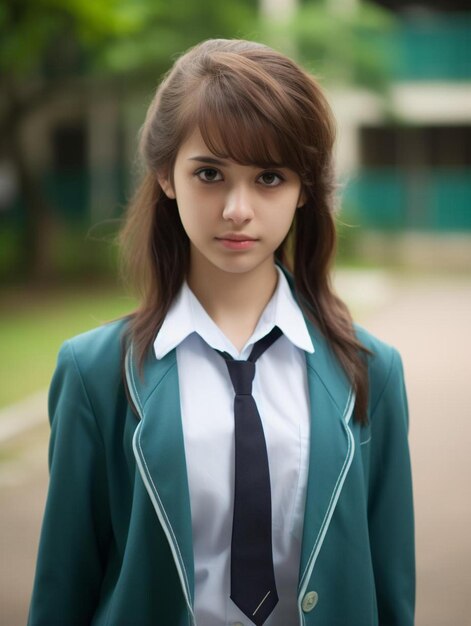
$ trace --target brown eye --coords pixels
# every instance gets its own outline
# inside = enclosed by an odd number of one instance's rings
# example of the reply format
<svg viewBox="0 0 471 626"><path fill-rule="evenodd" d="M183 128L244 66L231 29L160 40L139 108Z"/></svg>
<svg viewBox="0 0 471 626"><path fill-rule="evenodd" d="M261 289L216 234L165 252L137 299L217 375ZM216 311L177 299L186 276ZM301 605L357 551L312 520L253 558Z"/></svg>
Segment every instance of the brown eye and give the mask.
<svg viewBox="0 0 471 626"><path fill-rule="evenodd" d="M278 174L274 172L264 172L260 177L261 182L266 186L271 187L275 187L282 183L282 177Z"/></svg>
<svg viewBox="0 0 471 626"><path fill-rule="evenodd" d="M195 174L198 178L204 182L212 182L223 179L222 178L218 170L214 168L205 168L198 170Z"/></svg>

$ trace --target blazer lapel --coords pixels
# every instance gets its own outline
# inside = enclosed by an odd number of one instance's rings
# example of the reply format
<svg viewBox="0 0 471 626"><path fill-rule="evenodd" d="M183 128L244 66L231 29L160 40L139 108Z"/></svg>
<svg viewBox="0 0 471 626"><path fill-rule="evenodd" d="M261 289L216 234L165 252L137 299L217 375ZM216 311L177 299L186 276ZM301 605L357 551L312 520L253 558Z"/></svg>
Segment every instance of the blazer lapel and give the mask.
<svg viewBox="0 0 471 626"><path fill-rule="evenodd" d="M310 321L306 320L315 349L314 354L306 354L307 370L311 412L311 427L309 467L298 591L300 600L304 595L310 578L353 458L354 448L354 440L349 425L354 406L355 396L343 370L323 336Z"/></svg>
<svg viewBox="0 0 471 626"><path fill-rule="evenodd" d="M190 503L181 416L176 354L174 349L159 361L150 350L143 369L143 375L139 375L133 356L132 344L126 356L125 364L126 380L131 401L140 419L133 438L133 448L138 468L159 520L167 537L173 556L189 611L193 616L194 584L194 570Z"/></svg>

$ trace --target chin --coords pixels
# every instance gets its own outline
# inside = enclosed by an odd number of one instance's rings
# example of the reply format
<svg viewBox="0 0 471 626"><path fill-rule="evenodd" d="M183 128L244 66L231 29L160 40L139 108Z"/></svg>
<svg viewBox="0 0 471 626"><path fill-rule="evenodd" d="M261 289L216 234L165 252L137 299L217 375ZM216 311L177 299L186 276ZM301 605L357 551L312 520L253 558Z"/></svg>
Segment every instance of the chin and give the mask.
<svg viewBox="0 0 471 626"><path fill-rule="evenodd" d="M240 258L228 260L227 262L218 263L216 266L219 270L224 272L228 274L232 274L237 275L250 273L254 271L258 268L264 263L265 259L257 260L245 258Z"/></svg>

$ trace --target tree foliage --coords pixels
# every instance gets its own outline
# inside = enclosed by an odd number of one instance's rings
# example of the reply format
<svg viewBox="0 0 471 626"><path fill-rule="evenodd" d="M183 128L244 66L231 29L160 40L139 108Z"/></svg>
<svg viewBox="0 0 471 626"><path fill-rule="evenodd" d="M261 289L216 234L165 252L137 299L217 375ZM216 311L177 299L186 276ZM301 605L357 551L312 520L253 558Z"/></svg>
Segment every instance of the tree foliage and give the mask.
<svg viewBox="0 0 471 626"><path fill-rule="evenodd" d="M174 0L170 3L163 0L101 0L97 3L86 0L4 0L0 6L0 76L12 75L24 79L33 74L46 80L53 80L69 75L82 75L88 72L115 72L138 71L147 66L161 66L169 63L170 56L207 37L220 36L226 37L242 35L256 16L256 5L249 0L233 0L223 3L206 0Z"/></svg>

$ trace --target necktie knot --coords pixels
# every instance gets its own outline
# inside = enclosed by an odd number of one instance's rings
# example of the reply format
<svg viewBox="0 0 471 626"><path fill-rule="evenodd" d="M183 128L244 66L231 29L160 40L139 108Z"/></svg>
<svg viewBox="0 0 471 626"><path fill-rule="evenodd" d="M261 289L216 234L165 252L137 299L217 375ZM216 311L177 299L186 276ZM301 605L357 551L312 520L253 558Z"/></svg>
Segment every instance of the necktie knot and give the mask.
<svg viewBox="0 0 471 626"><path fill-rule="evenodd" d="M227 360L226 363L234 390L236 395L252 395L252 385L255 374L255 363L249 361L231 360Z"/></svg>

